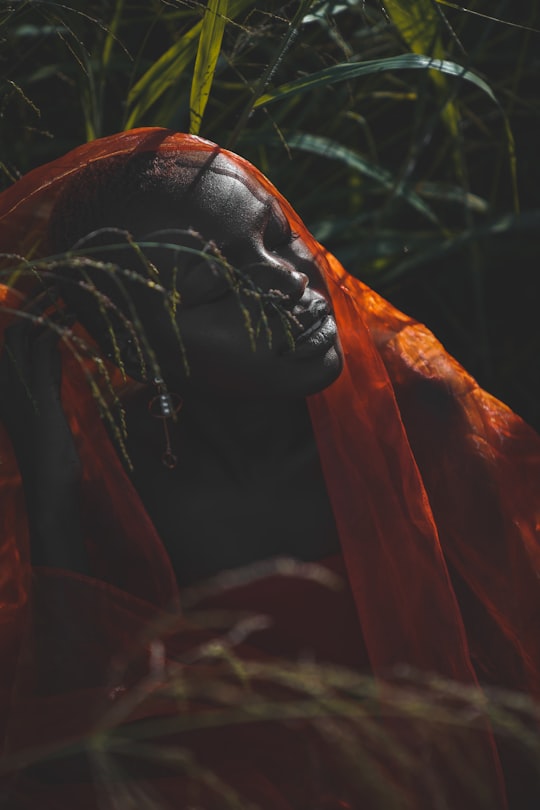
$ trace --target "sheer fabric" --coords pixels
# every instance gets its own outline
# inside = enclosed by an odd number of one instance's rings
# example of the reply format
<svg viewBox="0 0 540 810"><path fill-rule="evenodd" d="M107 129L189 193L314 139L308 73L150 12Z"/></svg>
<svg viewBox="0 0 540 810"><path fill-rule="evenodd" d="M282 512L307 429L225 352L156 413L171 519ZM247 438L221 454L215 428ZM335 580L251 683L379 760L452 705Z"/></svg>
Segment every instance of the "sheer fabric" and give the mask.
<svg viewBox="0 0 540 810"><path fill-rule="evenodd" d="M294 211L264 176L242 158L230 156L277 197L292 226L311 247L329 286L345 356L345 369L334 385L309 399L310 413L339 534L358 636L350 629L348 641L382 685L402 666L472 685L480 681L538 695L540 684L540 542L540 438L510 410L481 389L446 352L427 329L401 313L352 276L310 236ZM97 721L98 707L111 701L111 665L159 616L173 622L171 655L191 647L194 629L178 612L180 596L167 554L109 440L82 369L65 340L62 347L64 366L62 396L84 469L84 518L94 577L30 568L24 504L16 464L6 435L0 439L1 480L0 606L2 671L2 708L6 754L12 755L31 745L76 738ZM202 139L146 127L95 141L29 173L0 196L0 250L11 255L4 266L17 267L17 256L36 261L50 253L46 237L49 212L65 181L88 163L139 151L157 151L164 154L217 153L220 148ZM486 724L459 742L477 752L491 808L506 806L498 758ZM264 808L303 808L302 800L279 793L279 778L249 787L254 769L245 768L239 781L221 770L218 756L212 766ZM56 784L50 788L51 807L71 807L73 786ZM3 287L1 308L4 328L23 295ZM320 807L346 806L347 797L321 792ZM24 290L32 286L32 273L24 272L9 286ZM475 800L461 796L455 806L476 808ZM246 747L265 748L264 733ZM419 793L409 806L423 808Z"/></svg>

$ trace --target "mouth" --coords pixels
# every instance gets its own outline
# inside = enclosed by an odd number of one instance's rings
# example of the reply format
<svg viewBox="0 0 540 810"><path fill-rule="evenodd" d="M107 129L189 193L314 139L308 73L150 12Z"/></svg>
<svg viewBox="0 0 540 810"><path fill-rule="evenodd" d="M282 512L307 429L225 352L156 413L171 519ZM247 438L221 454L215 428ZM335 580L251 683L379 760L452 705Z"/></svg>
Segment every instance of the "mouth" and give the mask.
<svg viewBox="0 0 540 810"><path fill-rule="evenodd" d="M335 320L329 304L326 300L318 296L307 305L297 304L292 311L295 322L293 326L293 336L294 345L286 348L281 354L294 358L301 358L326 352L335 342L337 337L337 329Z"/></svg>
<svg viewBox="0 0 540 810"><path fill-rule="evenodd" d="M303 329L296 335L295 340L296 345L306 340L320 328L330 313L330 308L326 301L323 300L314 302L308 309L302 309L296 306L293 310L293 314ZM296 312L297 308L300 311Z"/></svg>

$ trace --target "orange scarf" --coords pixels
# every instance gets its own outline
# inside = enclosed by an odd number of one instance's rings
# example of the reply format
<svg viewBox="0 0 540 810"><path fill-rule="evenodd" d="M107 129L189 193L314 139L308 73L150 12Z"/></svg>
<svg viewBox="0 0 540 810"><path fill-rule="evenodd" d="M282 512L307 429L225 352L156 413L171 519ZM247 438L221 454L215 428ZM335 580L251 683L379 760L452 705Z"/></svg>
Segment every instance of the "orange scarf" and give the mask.
<svg viewBox="0 0 540 810"><path fill-rule="evenodd" d="M424 327L405 316L348 273L313 239L288 203L259 171L241 158L228 154L278 198L293 230L300 233L314 253L330 290L345 357L345 368L337 382L309 399L310 413L358 616L373 673L384 679L400 664L472 685L479 679L536 694L540 691L540 437L507 408L481 389ZM84 472L84 515L89 532L89 548L96 565L96 580L62 572L42 571L43 582L61 581L76 605L84 604L96 627L109 627L99 656L116 650L115 623L125 631L146 620L155 606L166 608L178 600L177 586L167 555L108 439L78 363L64 347L63 403L77 441ZM3 253L33 258L47 256L46 231L51 208L65 181L90 162L143 150L171 154L220 149L207 141L162 129L142 128L97 140L29 173L0 196L0 246ZM31 584L23 506L15 465L6 436L0 438L1 471L0 621L4 647L15 664L1 684L8 694L12 688ZM7 319L16 294L3 288L2 311Z"/></svg>

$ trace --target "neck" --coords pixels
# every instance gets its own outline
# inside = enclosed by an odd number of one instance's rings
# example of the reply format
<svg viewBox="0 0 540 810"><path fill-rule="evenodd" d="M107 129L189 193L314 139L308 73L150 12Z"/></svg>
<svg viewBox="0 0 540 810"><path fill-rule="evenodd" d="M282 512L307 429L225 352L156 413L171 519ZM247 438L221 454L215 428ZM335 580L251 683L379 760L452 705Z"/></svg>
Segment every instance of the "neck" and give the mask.
<svg viewBox="0 0 540 810"><path fill-rule="evenodd" d="M176 421L168 420L172 444L176 442L183 447L182 456L188 450L190 454L202 454L206 457L210 456L230 472L244 475L254 473L258 468L270 471L277 462L291 451L312 442L313 436L307 406L304 399L259 398L255 397L221 397L213 395L190 394L184 398L183 406ZM155 455L155 448L162 443L164 434L161 420L152 418L148 412L148 403L153 394L147 389L132 400L126 406L129 442L134 448L137 442L139 452L147 444Z"/></svg>
<svg viewBox="0 0 540 810"><path fill-rule="evenodd" d="M286 450L298 440L298 436L305 434L309 421L305 399L235 398L196 397L186 399L184 406L186 421L207 435L209 439L224 446L229 445L239 452L249 455L256 453L262 456L278 455L281 450Z"/></svg>

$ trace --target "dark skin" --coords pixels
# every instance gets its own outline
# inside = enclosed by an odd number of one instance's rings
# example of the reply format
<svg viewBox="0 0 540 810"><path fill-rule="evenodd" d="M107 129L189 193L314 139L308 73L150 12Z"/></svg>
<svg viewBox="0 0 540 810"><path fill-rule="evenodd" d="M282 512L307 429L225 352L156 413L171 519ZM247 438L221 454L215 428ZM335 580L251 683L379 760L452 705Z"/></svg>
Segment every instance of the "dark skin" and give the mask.
<svg viewBox="0 0 540 810"><path fill-rule="evenodd" d="M191 186L181 206L174 202L142 212L132 231L141 242L192 244L185 231L190 228L218 244L222 255L241 272L242 283L233 290L217 267L212 270L198 256L182 257L179 273L173 274L169 250L154 247L148 254L160 272L160 283L169 290L174 282L181 299L174 317L185 347L190 373L183 363L175 328L165 313L162 295L134 283L129 291L168 390L180 393L184 403L178 420L170 425L171 444L179 460L174 470L164 466L161 457L165 445L162 421L149 416L148 404L155 391L134 355L130 334L120 326L115 330L127 372L146 385L125 403L133 482L170 555L180 584L195 582L223 570L281 554L314 561L337 551L339 544L304 397L323 389L336 379L341 369L341 352L324 282L305 242L292 233L277 200L226 157L222 156ZM59 401L59 366L55 338L21 322L5 337L11 356L3 355L0 373L17 395L0 401L0 411L13 440L24 483L31 528L32 558L38 563L86 572L76 505L80 466ZM13 372L22 355L21 346L26 346L25 377L40 408L27 407L20 419L22 391ZM246 309L256 330L250 338L245 321ZM94 335L103 344L97 325ZM35 494L46 491L46 499Z"/></svg>

